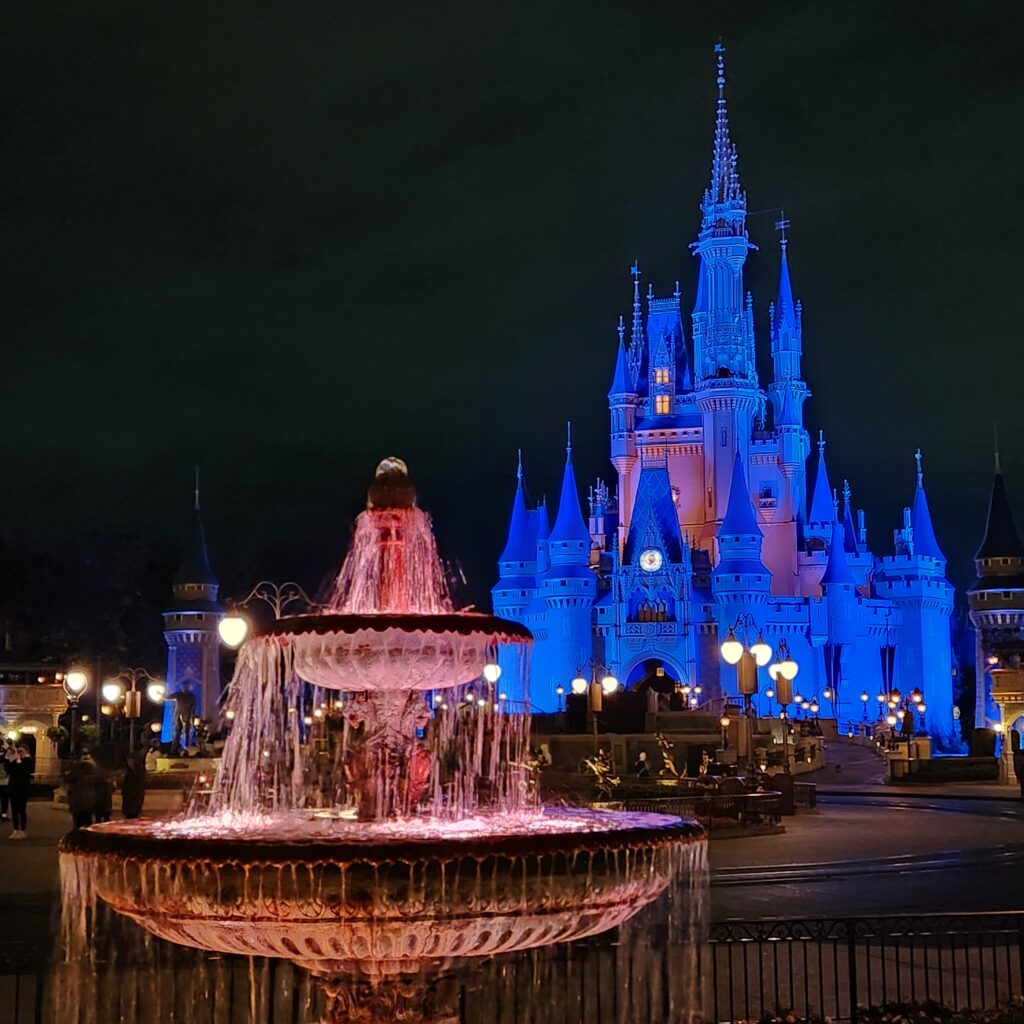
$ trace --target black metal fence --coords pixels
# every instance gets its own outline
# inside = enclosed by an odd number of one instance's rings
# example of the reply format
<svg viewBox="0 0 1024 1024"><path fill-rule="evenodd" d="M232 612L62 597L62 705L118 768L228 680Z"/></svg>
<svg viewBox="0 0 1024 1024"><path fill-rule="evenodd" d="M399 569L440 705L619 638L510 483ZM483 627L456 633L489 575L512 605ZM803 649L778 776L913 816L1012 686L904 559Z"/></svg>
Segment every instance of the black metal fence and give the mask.
<svg viewBox="0 0 1024 1024"><path fill-rule="evenodd" d="M778 826L781 822L781 796L778 792L725 794L697 790L687 794L668 797L630 798L620 801L619 805L630 811L658 813L692 818L708 829L745 828L756 826Z"/></svg>
<svg viewBox="0 0 1024 1024"><path fill-rule="evenodd" d="M856 1022L859 1007L896 1002L934 1001L960 1009L982 1010L1024 993L1024 913L931 915L823 920L792 920L717 923L711 926L705 977L710 985L709 1002L712 1021L755 1020L768 1013L791 1009L798 1017L812 1015Z"/></svg>

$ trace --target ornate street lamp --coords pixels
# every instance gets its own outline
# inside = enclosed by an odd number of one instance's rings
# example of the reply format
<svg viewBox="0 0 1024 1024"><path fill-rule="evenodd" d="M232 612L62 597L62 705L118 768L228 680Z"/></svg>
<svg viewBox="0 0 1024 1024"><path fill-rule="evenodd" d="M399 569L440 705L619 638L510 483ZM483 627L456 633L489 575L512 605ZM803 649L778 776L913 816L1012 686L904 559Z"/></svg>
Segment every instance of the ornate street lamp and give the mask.
<svg viewBox="0 0 1024 1024"><path fill-rule="evenodd" d="M63 688L65 692L70 714L70 729L69 754L72 759L75 755L76 739L76 725L75 721L79 699L84 695L89 685L89 674L84 668L73 668L63 676Z"/></svg>
<svg viewBox="0 0 1024 1024"><path fill-rule="evenodd" d="M280 619L285 612L293 603L302 602L309 608L315 604L301 586L292 580L281 584L265 580L256 584L245 598L232 607L231 611L221 619L218 625L218 632L223 643L228 647L237 648L244 642L250 631L250 620L236 609L246 607L254 601L261 601L273 609L275 619Z"/></svg>

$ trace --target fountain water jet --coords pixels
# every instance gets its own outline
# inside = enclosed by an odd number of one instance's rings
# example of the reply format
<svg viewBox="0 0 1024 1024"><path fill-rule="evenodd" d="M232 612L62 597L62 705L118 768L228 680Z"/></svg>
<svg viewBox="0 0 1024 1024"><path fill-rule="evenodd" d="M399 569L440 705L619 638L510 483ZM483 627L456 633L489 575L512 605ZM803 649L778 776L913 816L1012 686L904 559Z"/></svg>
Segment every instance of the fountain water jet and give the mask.
<svg viewBox="0 0 1024 1024"><path fill-rule="evenodd" d="M330 598L315 614L283 617L243 645L226 698L235 716L210 800L176 821L108 823L68 834L60 847L65 904L85 915L97 897L150 932L173 942L212 951L285 957L322 976L354 971L365 977L389 977L467 957L481 957L590 936L626 921L678 879L702 834L696 824L661 815L540 808L530 776L528 702L513 707L482 674L485 665L518 650L524 679L530 634L522 625L491 616L453 610L431 530L400 459L382 461Z"/></svg>

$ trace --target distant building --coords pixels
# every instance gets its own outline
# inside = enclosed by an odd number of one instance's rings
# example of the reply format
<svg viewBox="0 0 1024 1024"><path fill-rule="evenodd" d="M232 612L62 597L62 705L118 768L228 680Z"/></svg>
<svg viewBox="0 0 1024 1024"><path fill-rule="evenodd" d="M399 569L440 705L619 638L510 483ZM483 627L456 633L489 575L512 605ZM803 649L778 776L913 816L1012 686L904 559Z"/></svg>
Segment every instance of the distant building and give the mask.
<svg viewBox="0 0 1024 1024"><path fill-rule="evenodd" d="M202 522L197 483L184 560L174 581L172 606L164 615L164 635L168 653L166 680L168 699L179 693L190 694L195 703L195 716L207 718L216 716L221 692L218 624L223 614L223 605L218 601L219 583L211 568ZM173 737L175 700L169 699L166 704L161 739L169 743Z"/></svg>
<svg viewBox="0 0 1024 1024"><path fill-rule="evenodd" d="M555 687L601 667L631 687L655 675L700 688L703 705L737 694L737 673L720 659L719 646L741 615L749 614L773 650L784 639L799 667L794 692L818 699L822 714L859 721L866 710L875 719L885 660L895 650L894 685L904 692L923 691L928 729L955 746L949 619L954 597L930 515L919 451L915 479L908 474L909 503L888 555L871 551L863 513L854 511L846 480L840 498L830 481L823 436L817 440L813 488L806 467L813 448L803 417L810 391L802 376L803 315L792 287L783 220L778 290L767 316L773 379L763 388L756 370L754 306L742 278L750 244L736 149L730 138L721 54L711 179L701 201L701 229L692 249L699 262L689 338L684 330L680 286L668 297L647 290L645 311L636 265L629 341L622 319L609 399L611 460L618 478L614 494L600 479L590 493L589 522L582 517L569 447L554 525L545 507L528 507L521 465L506 546L499 559L499 580L492 593L495 612L526 624L536 635L531 676L532 699L542 709L556 708ZM763 714L779 708L763 694L773 684L761 669L759 707Z"/></svg>
<svg viewBox="0 0 1024 1024"><path fill-rule="evenodd" d="M998 666L1004 652L1024 653L1024 547L1017 531L997 455L995 472L984 537L975 555L976 579L968 591L970 617L975 633L976 706L975 725L980 728L989 727L1001 718L991 699L991 669Z"/></svg>

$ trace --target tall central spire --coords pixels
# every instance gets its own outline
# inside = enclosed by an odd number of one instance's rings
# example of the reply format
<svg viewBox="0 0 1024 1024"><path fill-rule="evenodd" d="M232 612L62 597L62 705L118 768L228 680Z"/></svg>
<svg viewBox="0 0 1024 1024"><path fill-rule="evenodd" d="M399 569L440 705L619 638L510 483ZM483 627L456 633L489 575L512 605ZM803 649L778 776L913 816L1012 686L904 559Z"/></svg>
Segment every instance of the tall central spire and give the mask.
<svg viewBox="0 0 1024 1024"><path fill-rule="evenodd" d="M737 150L730 137L727 105L724 90L725 86L724 45L718 42L715 47L717 58L716 83L718 90L714 145L710 184L704 195L702 206L703 216L702 228L707 229L722 220L743 220L745 213L745 196L739 180Z"/></svg>

